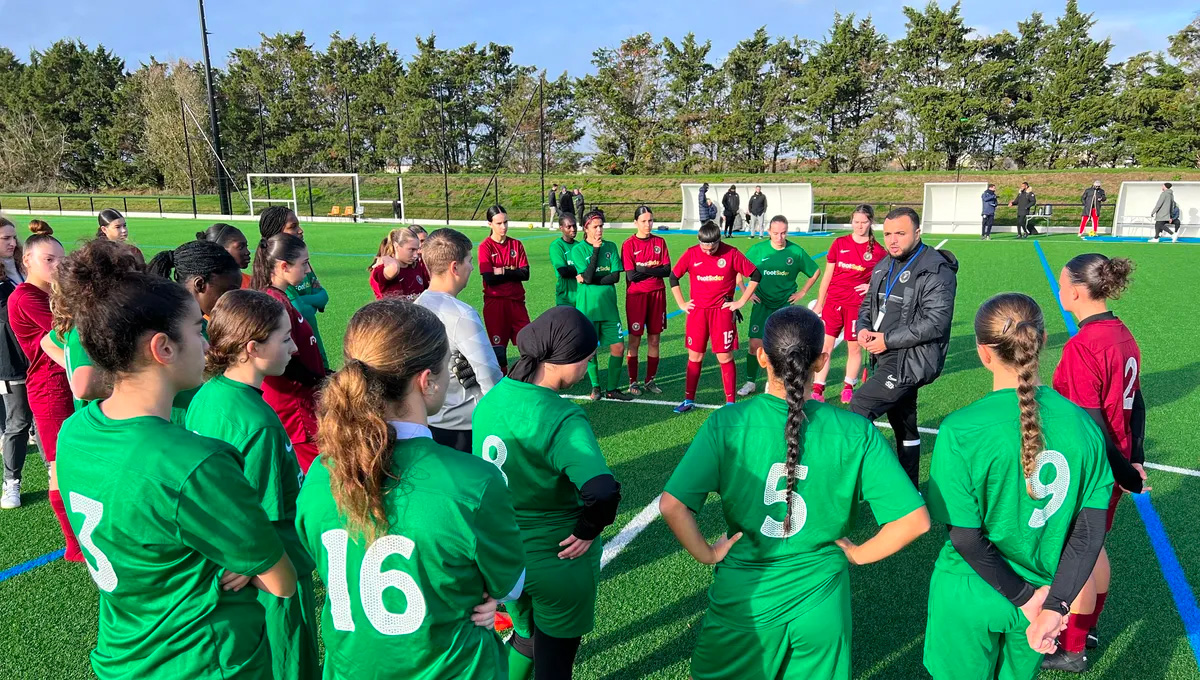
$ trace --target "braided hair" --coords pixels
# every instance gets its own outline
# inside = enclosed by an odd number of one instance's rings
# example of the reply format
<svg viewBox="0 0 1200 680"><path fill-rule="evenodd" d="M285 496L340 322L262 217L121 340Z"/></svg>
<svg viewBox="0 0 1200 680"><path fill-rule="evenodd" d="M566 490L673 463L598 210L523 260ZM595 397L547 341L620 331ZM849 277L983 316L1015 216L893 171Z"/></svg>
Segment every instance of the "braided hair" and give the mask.
<svg viewBox="0 0 1200 680"><path fill-rule="evenodd" d="M192 240L185 243L174 249L159 252L147 265L147 273L182 282L197 276L207 281L214 276L228 273L241 275L239 265L228 252L218 243L211 241Z"/></svg>
<svg viewBox="0 0 1200 680"><path fill-rule="evenodd" d="M260 213L259 224L260 235L264 240L282 232L284 228L294 214L291 208L282 205L268 207Z"/></svg>

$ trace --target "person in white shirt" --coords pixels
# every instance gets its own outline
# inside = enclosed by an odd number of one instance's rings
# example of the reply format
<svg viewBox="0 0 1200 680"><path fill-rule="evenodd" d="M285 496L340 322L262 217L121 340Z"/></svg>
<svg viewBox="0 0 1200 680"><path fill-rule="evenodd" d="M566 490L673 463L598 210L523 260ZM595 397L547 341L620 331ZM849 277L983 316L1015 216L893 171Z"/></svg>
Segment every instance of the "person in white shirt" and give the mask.
<svg viewBox="0 0 1200 680"><path fill-rule="evenodd" d="M452 375L444 406L427 421L436 443L470 453L472 440L471 420L475 405L503 377L489 338L477 312L469 305L456 298L466 286L472 271L473 246L469 238L456 230L443 228L434 231L428 236L422 249L422 259L430 274L430 286L414 302L434 312L445 325L450 345L449 366Z"/></svg>

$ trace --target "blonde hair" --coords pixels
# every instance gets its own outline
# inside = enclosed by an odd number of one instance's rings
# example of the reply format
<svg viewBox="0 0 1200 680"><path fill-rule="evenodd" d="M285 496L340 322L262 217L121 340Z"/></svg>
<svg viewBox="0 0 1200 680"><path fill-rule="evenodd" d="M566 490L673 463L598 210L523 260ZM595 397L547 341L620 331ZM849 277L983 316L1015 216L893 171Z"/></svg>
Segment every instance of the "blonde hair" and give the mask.
<svg viewBox="0 0 1200 680"><path fill-rule="evenodd" d="M419 238L411 227L401 227L390 230L381 241L377 251L376 258L385 256L389 257L396 258L398 245L409 239L414 239L419 243ZM374 266L368 266L367 270L370 271Z"/></svg>

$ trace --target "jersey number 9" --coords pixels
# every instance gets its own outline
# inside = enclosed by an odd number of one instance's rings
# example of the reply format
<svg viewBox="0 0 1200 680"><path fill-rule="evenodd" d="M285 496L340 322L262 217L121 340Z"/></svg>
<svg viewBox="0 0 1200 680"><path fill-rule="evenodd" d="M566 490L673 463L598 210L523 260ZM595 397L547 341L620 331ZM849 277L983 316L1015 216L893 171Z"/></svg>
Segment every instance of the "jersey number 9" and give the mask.
<svg viewBox="0 0 1200 680"><path fill-rule="evenodd" d="M499 437L495 435L489 435L484 440L482 447L482 457L484 460L494 464L499 469L507 487L508 479L503 469L507 456L507 447L504 441Z"/></svg>
<svg viewBox="0 0 1200 680"><path fill-rule="evenodd" d="M792 490L791 495L792 502L790 516L790 525L787 532L784 531L784 523L775 519L768 515L764 519L760 531L765 536L769 538L788 538L799 532L806 522L807 512L806 504L799 494ZM786 466L783 462L773 464L767 477L764 493L764 503L768 506L788 502L788 490L779 488L780 480L786 480ZM806 479L808 468L803 465L797 465L796 470L797 479L802 480Z"/></svg>
<svg viewBox="0 0 1200 680"><path fill-rule="evenodd" d="M359 598L361 606L369 622L381 635L394 636L410 634L419 629L426 615L426 602L416 581L407 573L396 569L382 570L383 562L392 555L399 555L407 559L411 558L415 545L411 539L398 535L387 535L378 539L368 547L361 564L359 578ZM351 610L347 571L348 532L342 528L323 532L321 539L328 555L328 578L327 589L334 626L338 631L353 632L355 628ZM406 609L400 613L388 611L385 605L383 595L388 588L400 589L406 600Z"/></svg>
<svg viewBox="0 0 1200 680"><path fill-rule="evenodd" d="M1041 528L1061 508L1070 485L1070 470L1067 462L1062 453L1052 450L1044 450L1036 457L1034 463L1034 471L1028 480L1032 498L1036 500L1041 500L1049 496L1050 500L1044 508L1034 508L1028 524L1032 528ZM1052 466L1054 470L1054 479L1047 485L1041 481L1042 470L1047 466Z"/></svg>

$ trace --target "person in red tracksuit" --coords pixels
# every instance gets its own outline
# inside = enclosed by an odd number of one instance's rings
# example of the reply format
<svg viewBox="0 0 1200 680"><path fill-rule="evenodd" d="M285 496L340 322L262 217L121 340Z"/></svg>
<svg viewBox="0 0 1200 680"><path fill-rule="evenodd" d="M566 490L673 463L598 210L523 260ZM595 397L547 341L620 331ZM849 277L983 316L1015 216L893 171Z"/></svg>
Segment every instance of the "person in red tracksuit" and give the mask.
<svg viewBox="0 0 1200 680"><path fill-rule="evenodd" d="M64 257L63 245L52 236L53 230L44 223L36 223L34 234L25 241L23 260L27 273L27 279L15 288L8 300L9 324L29 363L26 377L27 395L37 430L38 441L45 460L50 465L49 498L54 513L60 525L66 543L65 560L76 562L84 562L79 545L69 523L62 498L58 488L55 463L58 433L61 426L74 412L71 389L65 372L41 347L41 341L52 328L53 320L50 304L51 287L59 264Z"/></svg>
<svg viewBox="0 0 1200 680"><path fill-rule="evenodd" d="M507 362L506 347L510 342L515 344L518 333L531 322L525 304L525 291L522 283L530 279L530 268L524 248L520 241L507 236L508 224L506 211L501 205L492 205L486 213L491 231L490 236L482 241L478 249L478 267L483 283L483 321L501 371L507 375Z"/></svg>
<svg viewBox="0 0 1200 680"><path fill-rule="evenodd" d="M326 373L312 327L290 301L285 291L303 281L310 272L308 250L301 238L285 233L280 233L260 242L254 258L252 288L263 291L284 305L291 321L291 334L297 349L282 376L266 376L263 385L263 399L275 410L288 434L301 469L305 474L318 453L317 442L316 395Z"/></svg>

